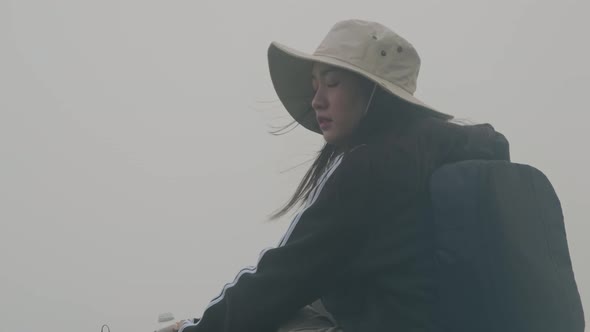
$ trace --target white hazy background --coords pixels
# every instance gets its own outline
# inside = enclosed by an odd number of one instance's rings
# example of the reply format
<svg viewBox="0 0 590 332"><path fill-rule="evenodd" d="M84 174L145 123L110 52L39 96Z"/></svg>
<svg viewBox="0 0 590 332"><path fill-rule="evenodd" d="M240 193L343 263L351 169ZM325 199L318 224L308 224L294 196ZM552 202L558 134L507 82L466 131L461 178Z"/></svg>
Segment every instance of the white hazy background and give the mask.
<svg viewBox="0 0 590 332"><path fill-rule="evenodd" d="M311 53L332 25L343 18L378 20L414 43L423 60L417 96L444 111L478 123L489 122L510 139L513 161L535 165L550 178L562 202L575 274L587 314L590 310L590 288L588 204L590 193L588 142L588 99L590 88L589 2L585 0L537 1L528 0L364 1L155 1L151 0L55 1L0 0L0 331L97 331L107 322L113 332L154 331L158 313L172 311L177 318L196 317L243 266L255 264L260 249L277 244L290 219L267 223L265 218L288 198L306 168L284 171L314 156L323 139L300 128L277 138L267 132L291 121L275 95L268 73L266 51L272 39Z"/></svg>

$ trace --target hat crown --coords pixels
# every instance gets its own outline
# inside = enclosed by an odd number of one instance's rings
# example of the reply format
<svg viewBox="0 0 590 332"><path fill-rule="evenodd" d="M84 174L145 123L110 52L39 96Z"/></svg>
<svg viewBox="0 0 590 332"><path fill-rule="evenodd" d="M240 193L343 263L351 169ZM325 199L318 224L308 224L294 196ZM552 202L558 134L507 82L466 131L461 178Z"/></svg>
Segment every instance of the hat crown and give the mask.
<svg viewBox="0 0 590 332"><path fill-rule="evenodd" d="M335 58L392 83L412 94L416 91L417 79L420 68L420 58L414 47L406 40L388 28L378 23L359 20L347 20L338 22L334 25L317 48L313 55Z"/></svg>

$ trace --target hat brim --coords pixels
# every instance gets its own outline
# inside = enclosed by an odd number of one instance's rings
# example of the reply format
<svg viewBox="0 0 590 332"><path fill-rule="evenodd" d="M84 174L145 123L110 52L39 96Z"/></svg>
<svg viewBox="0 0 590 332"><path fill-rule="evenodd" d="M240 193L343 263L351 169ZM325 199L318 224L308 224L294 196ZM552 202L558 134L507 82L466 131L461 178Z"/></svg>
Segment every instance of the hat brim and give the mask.
<svg viewBox="0 0 590 332"><path fill-rule="evenodd" d="M306 54L276 42L272 42L268 50L268 58L270 75L277 95L286 109L297 122L307 129L322 134L310 103L314 94L311 83L311 72L314 63L318 62L351 71L363 76L379 85L380 87L405 101L414 105L419 109L435 117L452 120L453 116L439 111L421 101L405 90L394 84L382 78L367 72L355 66L341 60L327 56Z"/></svg>

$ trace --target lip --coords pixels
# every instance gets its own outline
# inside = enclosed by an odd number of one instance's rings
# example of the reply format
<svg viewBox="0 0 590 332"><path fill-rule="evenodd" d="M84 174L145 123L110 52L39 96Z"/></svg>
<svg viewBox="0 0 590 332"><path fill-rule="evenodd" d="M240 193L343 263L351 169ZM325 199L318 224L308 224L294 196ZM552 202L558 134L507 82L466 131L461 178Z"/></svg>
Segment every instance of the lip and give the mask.
<svg viewBox="0 0 590 332"><path fill-rule="evenodd" d="M333 121L329 118L320 116L316 118L319 125L322 130L329 128L332 122Z"/></svg>

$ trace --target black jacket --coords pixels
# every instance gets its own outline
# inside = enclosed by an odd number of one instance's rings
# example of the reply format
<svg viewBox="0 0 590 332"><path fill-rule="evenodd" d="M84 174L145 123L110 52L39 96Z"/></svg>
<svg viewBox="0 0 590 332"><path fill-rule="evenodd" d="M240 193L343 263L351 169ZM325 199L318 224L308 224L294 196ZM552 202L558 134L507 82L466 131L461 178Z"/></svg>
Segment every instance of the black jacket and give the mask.
<svg viewBox="0 0 590 332"><path fill-rule="evenodd" d="M294 220L278 247L263 253L256 267L244 268L232 283L228 284L217 298L212 301L197 324L185 328L183 332L273 332L297 310L319 298L346 332L397 331L429 331L432 327L432 305L434 293L434 271L432 229L429 221L430 205L428 186L429 176L433 170L444 164L471 159L498 159L509 160L508 141L489 125L461 126L431 119L421 121L401 134L384 136L375 143L363 145L336 159L319 183L302 211Z"/></svg>

